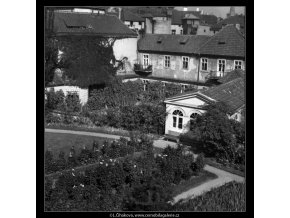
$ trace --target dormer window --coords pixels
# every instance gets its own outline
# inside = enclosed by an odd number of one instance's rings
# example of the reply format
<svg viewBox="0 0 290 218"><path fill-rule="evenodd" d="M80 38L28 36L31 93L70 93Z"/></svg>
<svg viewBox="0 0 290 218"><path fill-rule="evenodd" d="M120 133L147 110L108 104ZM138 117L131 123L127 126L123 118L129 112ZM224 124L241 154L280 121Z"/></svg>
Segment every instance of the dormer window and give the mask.
<svg viewBox="0 0 290 218"><path fill-rule="evenodd" d="M157 40L157 43L161 43L162 42L162 38L160 36Z"/></svg>

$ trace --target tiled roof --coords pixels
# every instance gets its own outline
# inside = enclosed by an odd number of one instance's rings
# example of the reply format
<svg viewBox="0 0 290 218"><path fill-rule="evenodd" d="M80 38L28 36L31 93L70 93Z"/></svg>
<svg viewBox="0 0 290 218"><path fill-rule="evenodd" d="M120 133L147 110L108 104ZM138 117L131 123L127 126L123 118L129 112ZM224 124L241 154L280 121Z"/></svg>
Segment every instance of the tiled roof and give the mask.
<svg viewBox="0 0 290 218"><path fill-rule="evenodd" d="M244 91L245 91L244 83L244 79L242 78L237 78L227 83L216 86L208 89L208 90L203 91L199 92L217 101L226 103L230 108L232 112L234 112L245 104L245 95Z"/></svg>
<svg viewBox="0 0 290 218"><path fill-rule="evenodd" d="M240 57L245 57L245 40L241 33L237 30L235 26L231 25L229 25L225 27L220 31L211 37L199 50L200 54L207 55L225 56Z"/></svg>
<svg viewBox="0 0 290 218"><path fill-rule="evenodd" d="M144 22L145 20L144 18L139 16L139 15L133 13L126 9L123 9L122 12L122 20L125 21L141 22Z"/></svg>
<svg viewBox="0 0 290 218"><path fill-rule="evenodd" d="M243 28L244 28L245 24L245 16L237 15L233 16L231 16L223 20L216 24L211 27L212 30L219 30L221 29L223 25L234 24L240 24L240 27Z"/></svg>
<svg viewBox="0 0 290 218"><path fill-rule="evenodd" d="M115 16L101 15L89 14L71 13L67 13L55 12L54 25L54 30L57 35L85 35L83 34L90 35L95 35L111 37L137 37L137 34L132 31Z"/></svg>
<svg viewBox="0 0 290 218"><path fill-rule="evenodd" d="M183 11L173 10L172 15L172 25L182 25L182 20L186 14L191 14L199 18L202 23L206 23L207 24L212 25L217 23L217 17L214 15L204 15L200 14L200 11Z"/></svg>
<svg viewBox="0 0 290 218"><path fill-rule="evenodd" d="M131 7L130 10L131 12L139 15L140 16L145 15L155 17L166 17L167 15L167 11L166 7L148 7L150 6L146 7L138 6L140 7Z"/></svg>
<svg viewBox="0 0 290 218"><path fill-rule="evenodd" d="M160 34L146 34L143 38L139 39L137 45L138 51L157 52L163 52L184 53L191 54L196 53L196 52L200 46L206 42L209 38L209 36L197 35L182 35ZM180 43L184 41L184 44Z"/></svg>
<svg viewBox="0 0 290 218"><path fill-rule="evenodd" d="M232 71L227 73L225 76L218 80L221 83L226 83L231 81L237 78L245 78L245 71L243 70L234 70Z"/></svg>

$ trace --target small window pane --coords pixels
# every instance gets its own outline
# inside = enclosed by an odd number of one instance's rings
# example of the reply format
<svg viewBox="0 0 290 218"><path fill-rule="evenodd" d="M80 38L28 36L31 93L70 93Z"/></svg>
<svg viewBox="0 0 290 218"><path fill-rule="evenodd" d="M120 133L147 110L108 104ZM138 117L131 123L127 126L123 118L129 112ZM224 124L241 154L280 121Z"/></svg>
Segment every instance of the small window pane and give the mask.
<svg viewBox="0 0 290 218"><path fill-rule="evenodd" d="M179 116L179 120L178 127L180 129L182 129L182 125L183 119L180 117Z"/></svg>
<svg viewBox="0 0 290 218"><path fill-rule="evenodd" d="M173 117L173 127L176 127L176 122L177 118L175 117Z"/></svg>

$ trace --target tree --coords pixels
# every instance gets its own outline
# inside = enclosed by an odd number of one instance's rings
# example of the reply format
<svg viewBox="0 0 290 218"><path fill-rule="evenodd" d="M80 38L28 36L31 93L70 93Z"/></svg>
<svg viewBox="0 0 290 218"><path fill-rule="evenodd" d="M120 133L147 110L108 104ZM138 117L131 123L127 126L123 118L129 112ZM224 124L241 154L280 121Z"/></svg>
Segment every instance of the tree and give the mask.
<svg viewBox="0 0 290 218"><path fill-rule="evenodd" d="M229 108L225 104L220 102L215 104L209 105L205 108L207 112L201 116L196 117L198 118L193 122L193 127L192 132L195 137L204 144L205 152L211 151L218 157L223 159L228 162L235 163L237 151L240 143L244 141L244 137L243 128L240 123L238 123L228 118Z"/></svg>
<svg viewBox="0 0 290 218"><path fill-rule="evenodd" d="M101 84L107 84L112 79L116 72L117 68L114 66L116 61L113 52L113 44L115 40L103 37L89 36L81 35L83 36L67 36L57 37L60 44L60 49L63 53L63 57L68 60L70 64L64 72L65 76L70 80L70 83L81 87L89 87L90 85Z"/></svg>

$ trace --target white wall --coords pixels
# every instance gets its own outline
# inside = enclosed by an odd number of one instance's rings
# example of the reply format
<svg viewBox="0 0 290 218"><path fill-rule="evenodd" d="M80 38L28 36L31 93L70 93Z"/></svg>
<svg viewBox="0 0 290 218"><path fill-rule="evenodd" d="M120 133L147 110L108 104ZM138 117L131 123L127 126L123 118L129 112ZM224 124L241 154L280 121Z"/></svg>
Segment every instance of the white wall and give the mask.
<svg viewBox="0 0 290 218"><path fill-rule="evenodd" d="M138 62L137 61L137 38L123 38L125 39L120 39L116 40L113 46L113 50L115 57L117 60L121 60L125 57L129 58L125 66L127 72L133 72L134 63Z"/></svg>
<svg viewBox="0 0 290 218"><path fill-rule="evenodd" d="M130 28L131 29L135 29L133 30L138 29L139 30L144 29L144 21L143 23L142 21L140 26L139 22L133 22L133 24L131 27L131 22L129 21L124 21L124 24Z"/></svg>
<svg viewBox="0 0 290 218"><path fill-rule="evenodd" d="M181 29L183 33L183 30L182 25L171 25L171 31L174 30L176 30L176 35L180 35Z"/></svg>
<svg viewBox="0 0 290 218"><path fill-rule="evenodd" d="M189 127L190 115L193 113L203 114L206 111L202 110L188 107L181 106L178 106L166 103L166 111L167 113L165 125L165 134L169 134L170 132L168 131L171 131L179 133L186 133L188 130L189 132ZM178 127L173 127L173 117L172 113L176 110L178 110L182 111L183 115L183 128L181 129L176 128Z"/></svg>
<svg viewBox="0 0 290 218"><path fill-rule="evenodd" d="M63 91L65 96L70 92L77 92L79 96L80 100L80 102L83 106L86 102L87 104L88 98L88 89L80 88L77 86L56 86L54 87L50 87L46 88L47 91L51 91L49 90L54 89L55 92L61 90Z"/></svg>
<svg viewBox="0 0 290 218"><path fill-rule="evenodd" d="M197 31L197 35L207 35L211 36L215 34L213 33L215 32L211 31L209 26L199 25Z"/></svg>

